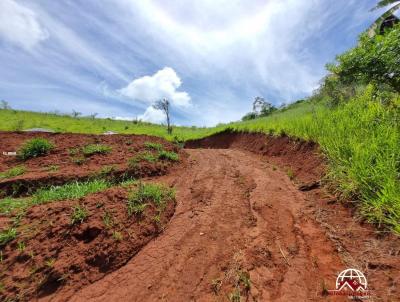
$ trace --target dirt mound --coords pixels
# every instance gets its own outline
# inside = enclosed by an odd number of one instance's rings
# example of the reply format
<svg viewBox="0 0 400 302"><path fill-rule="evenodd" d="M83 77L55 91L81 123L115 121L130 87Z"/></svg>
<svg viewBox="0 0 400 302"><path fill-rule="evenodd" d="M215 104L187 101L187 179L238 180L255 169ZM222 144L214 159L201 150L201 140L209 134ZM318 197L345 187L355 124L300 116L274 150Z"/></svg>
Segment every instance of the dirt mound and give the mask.
<svg viewBox="0 0 400 302"><path fill-rule="evenodd" d="M285 168L290 177L295 177L306 183L317 181L321 178L325 170L325 162L323 157L319 151L319 147L316 143L293 139L286 136L269 136L259 133L244 133L225 131L202 139L189 141L186 141L185 148L189 148L236 149L244 150L263 155L267 157L271 162Z"/></svg>
<svg viewBox="0 0 400 302"><path fill-rule="evenodd" d="M69 200L51 203L30 208L20 222L17 229L18 237L6 245L2 250L2 274L1 278L2 288L0 295L2 300L13 299L20 301L30 301L37 298L45 297L57 292L58 300L66 301L76 290L94 282L122 266L134 256L140 249L161 232L174 212L174 201L169 201L163 211L159 212L155 204L149 203L141 215L128 215L127 208L127 197L129 189L120 187L116 187L103 192L94 194L80 200ZM85 212L87 216L82 223L72 221L73 214L77 207Z"/></svg>
<svg viewBox="0 0 400 302"><path fill-rule="evenodd" d="M38 188L51 185L59 185L77 180L85 180L100 175L109 174L114 179L119 177L126 176L138 177L163 175L167 172L172 163L171 161L142 162L140 169L128 166L128 160L145 151L156 153L156 149L146 148L145 143L160 144L164 150L169 151L180 152L176 146L160 138L142 135L95 135L73 134L31 133L0 132L1 149L0 156L0 172L22 165L25 170L24 174L0 180L0 197L9 195L18 196L30 194ZM48 155L34 158L24 161L18 159L14 156L7 156L1 153L6 152L16 152L25 141L37 137L45 138L54 144L55 148ZM103 154L94 154L86 157L82 152L83 147L92 144L101 144L112 148L110 152Z"/></svg>

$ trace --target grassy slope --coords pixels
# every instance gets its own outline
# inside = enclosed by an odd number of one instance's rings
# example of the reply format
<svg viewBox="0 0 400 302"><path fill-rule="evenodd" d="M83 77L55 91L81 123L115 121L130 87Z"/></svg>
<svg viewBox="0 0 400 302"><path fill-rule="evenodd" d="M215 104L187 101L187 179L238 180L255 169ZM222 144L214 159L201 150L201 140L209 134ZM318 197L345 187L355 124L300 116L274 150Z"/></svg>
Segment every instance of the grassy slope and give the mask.
<svg viewBox="0 0 400 302"><path fill-rule="evenodd" d="M321 102L317 103L309 101L293 105L285 111L279 111L267 117L249 121L232 123L228 125L212 128L176 127L173 134L183 139L201 138L223 130L229 128L239 131L254 132L261 132L275 134L285 133L292 136L318 142L329 160L330 166L328 178L335 183L338 191L346 198L356 200L361 200L361 211L371 222L387 225L400 234L400 188L399 179L400 135L399 123L400 117L399 107L389 108L374 100L372 94L374 90L370 87L362 94L343 105L330 109ZM48 127L59 131L93 133L99 133L110 130L122 133L149 134L172 139L166 135L165 127L143 123L135 124L131 122L83 118L76 119L69 117L18 111L11 111L0 110L0 130L15 130L20 120L24 120L24 128L39 127ZM400 100L396 99L394 103L400 106Z"/></svg>

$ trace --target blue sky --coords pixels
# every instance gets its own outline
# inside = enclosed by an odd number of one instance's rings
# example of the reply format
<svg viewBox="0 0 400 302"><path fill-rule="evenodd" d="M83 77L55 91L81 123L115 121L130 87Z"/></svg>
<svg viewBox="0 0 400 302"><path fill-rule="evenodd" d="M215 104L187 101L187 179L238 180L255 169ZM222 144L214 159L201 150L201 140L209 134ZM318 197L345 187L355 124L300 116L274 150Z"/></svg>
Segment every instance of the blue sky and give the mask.
<svg viewBox="0 0 400 302"><path fill-rule="evenodd" d="M81 112L85 115L98 112L99 116L127 119L138 117L144 120L162 123L163 115L151 107L152 102L162 97L168 97L172 104L173 122L180 125L209 126L238 119L251 109L251 103L255 96L262 96L275 105L292 102L311 93L325 73L325 64L334 60L335 55L355 45L359 33L364 30L376 19L380 11L369 12L376 0L265 0L261 1L215 0L190 1L178 0L0 0L0 98L8 101L13 108L38 111Z"/></svg>

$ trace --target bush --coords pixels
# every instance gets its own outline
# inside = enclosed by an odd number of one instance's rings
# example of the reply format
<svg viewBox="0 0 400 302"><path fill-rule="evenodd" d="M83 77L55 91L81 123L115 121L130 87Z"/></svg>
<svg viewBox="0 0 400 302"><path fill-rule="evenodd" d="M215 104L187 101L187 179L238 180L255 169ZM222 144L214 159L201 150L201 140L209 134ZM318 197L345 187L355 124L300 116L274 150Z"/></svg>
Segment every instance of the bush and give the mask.
<svg viewBox="0 0 400 302"><path fill-rule="evenodd" d="M158 155L158 158L162 160L177 161L179 161L179 155L177 153L163 150L164 151L160 151Z"/></svg>
<svg viewBox="0 0 400 302"><path fill-rule="evenodd" d="M91 144L84 147L83 147L82 151L85 156L91 156L95 154L106 154L112 151L112 149L110 146L99 144Z"/></svg>
<svg viewBox="0 0 400 302"><path fill-rule="evenodd" d="M54 145L47 140L43 138L35 138L28 141L21 147L17 153L18 157L19 158L23 160L28 160L27 159L45 155L49 153L54 147Z"/></svg>
<svg viewBox="0 0 400 302"><path fill-rule="evenodd" d="M327 69L333 73L339 81L345 84L350 84L359 83L366 84L373 83L376 85L386 84L399 93L400 91L400 24L382 35L376 35L370 38L367 33L361 35L357 46L342 54L336 57L337 64L328 64Z"/></svg>

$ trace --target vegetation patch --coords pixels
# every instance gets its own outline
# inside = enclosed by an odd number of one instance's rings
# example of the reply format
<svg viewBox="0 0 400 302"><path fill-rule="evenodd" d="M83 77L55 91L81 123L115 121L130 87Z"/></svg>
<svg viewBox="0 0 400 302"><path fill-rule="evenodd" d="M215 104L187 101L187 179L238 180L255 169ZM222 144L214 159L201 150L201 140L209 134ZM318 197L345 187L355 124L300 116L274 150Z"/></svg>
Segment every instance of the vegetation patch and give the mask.
<svg viewBox="0 0 400 302"><path fill-rule="evenodd" d="M79 224L85 221L89 215L89 213L85 207L80 205L77 205L72 208L71 219L71 224Z"/></svg>
<svg viewBox="0 0 400 302"><path fill-rule="evenodd" d="M46 139L42 138L36 138L29 140L23 144L23 146L18 150L17 155L19 159L24 160L41 156L48 154L54 147L54 145Z"/></svg>
<svg viewBox="0 0 400 302"><path fill-rule="evenodd" d="M166 160L175 162L179 161L179 156L176 152L163 150L158 153L158 158L162 160Z"/></svg>
<svg viewBox="0 0 400 302"><path fill-rule="evenodd" d="M24 166L20 165L22 166L17 166L0 173L0 180L2 179L6 179L18 176L23 174L27 171L26 170L25 166Z"/></svg>
<svg viewBox="0 0 400 302"><path fill-rule="evenodd" d="M91 144L84 146L82 149L83 154L87 157L91 156L95 154L106 154L111 152L112 150L113 149L109 146L102 144Z"/></svg>
<svg viewBox="0 0 400 302"><path fill-rule="evenodd" d="M144 145L145 148L151 150L159 151L163 150L163 145L159 143L149 142L145 142Z"/></svg>

